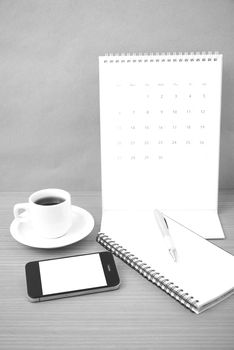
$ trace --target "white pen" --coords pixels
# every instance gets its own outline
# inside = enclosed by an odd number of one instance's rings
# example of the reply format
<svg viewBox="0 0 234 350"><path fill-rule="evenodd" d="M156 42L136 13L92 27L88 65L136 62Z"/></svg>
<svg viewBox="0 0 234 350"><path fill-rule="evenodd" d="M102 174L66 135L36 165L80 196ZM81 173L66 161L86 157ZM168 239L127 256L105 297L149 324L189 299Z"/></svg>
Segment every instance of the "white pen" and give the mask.
<svg viewBox="0 0 234 350"><path fill-rule="evenodd" d="M163 214L159 211L155 209L154 212L154 216L157 223L159 227L166 244L168 248L170 254L175 262L176 262L177 258L176 259L177 254L176 253L176 249L170 234L166 219L164 218Z"/></svg>

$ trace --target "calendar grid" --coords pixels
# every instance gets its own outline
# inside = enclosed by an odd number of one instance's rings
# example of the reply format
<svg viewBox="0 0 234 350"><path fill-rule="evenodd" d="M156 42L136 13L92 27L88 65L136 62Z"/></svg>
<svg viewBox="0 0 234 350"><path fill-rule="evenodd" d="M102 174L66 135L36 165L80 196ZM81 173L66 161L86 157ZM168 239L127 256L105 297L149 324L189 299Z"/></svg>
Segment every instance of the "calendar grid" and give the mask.
<svg viewBox="0 0 234 350"><path fill-rule="evenodd" d="M100 57L100 100L101 122L102 178L103 195L106 207L112 207L120 204L124 195L126 205L130 207L135 205L134 188L140 189L142 201L153 206L157 197L157 207L184 208L199 208L203 206L209 208L217 208L220 123L222 62L222 55L210 52L192 53L132 54L112 54Z"/></svg>

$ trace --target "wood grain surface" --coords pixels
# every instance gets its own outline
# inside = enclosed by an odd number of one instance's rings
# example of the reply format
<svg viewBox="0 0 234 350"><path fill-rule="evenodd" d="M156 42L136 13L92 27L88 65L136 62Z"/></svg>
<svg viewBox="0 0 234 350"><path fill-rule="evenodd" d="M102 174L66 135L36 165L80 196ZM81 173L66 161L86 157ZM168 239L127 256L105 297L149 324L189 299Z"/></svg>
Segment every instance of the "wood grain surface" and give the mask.
<svg viewBox="0 0 234 350"><path fill-rule="evenodd" d="M96 223L93 232L80 242L67 247L50 250L37 249L24 246L15 241L10 235L9 227L13 217L12 209L14 204L27 201L29 193L16 192L6 193L1 192L0 197L0 274L1 278L0 297L0 349L5 350L21 349L25 350L44 349L90 349L207 349L222 350L234 348L234 309L233 296L211 309L199 315L194 314L186 309L161 290L148 282L118 259L116 261L121 281L121 286L119 290L103 293L57 300L40 303L30 303L26 297L26 288L24 270L24 266L28 261L79 254L104 250L94 240L99 229L101 217L101 196L98 192L72 193L73 203L90 211L94 217ZM219 198L219 209L220 217L227 239L212 241L234 255L234 191L221 191Z"/></svg>

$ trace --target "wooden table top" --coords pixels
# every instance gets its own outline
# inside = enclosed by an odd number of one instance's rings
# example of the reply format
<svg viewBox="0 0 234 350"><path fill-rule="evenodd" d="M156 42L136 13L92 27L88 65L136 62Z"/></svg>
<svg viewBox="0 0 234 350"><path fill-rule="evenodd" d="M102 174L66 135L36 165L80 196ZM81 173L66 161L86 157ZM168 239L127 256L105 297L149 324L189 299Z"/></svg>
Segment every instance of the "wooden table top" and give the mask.
<svg viewBox="0 0 234 350"><path fill-rule="evenodd" d="M183 307L161 290L145 280L140 275L116 258L116 262L121 281L121 286L119 290L109 292L37 303L30 303L26 297L26 290L24 266L28 261L67 256L104 250L101 246L95 242L95 238L100 226L101 214L101 197L99 192L72 192L73 203L90 211L95 219L95 227L92 233L81 241L69 246L57 249L46 250L27 247L15 241L10 234L9 229L10 224L13 219L13 207L15 203L26 202L29 195L27 192L1 192L0 197L0 273L1 277L0 300L0 348L4 350L29 349L67 349L163 349L203 349L222 350L234 348L234 309L233 296L207 311L199 315L194 314ZM234 190L224 190L219 194L219 214L226 236L226 240L218 240L212 241L234 255Z"/></svg>

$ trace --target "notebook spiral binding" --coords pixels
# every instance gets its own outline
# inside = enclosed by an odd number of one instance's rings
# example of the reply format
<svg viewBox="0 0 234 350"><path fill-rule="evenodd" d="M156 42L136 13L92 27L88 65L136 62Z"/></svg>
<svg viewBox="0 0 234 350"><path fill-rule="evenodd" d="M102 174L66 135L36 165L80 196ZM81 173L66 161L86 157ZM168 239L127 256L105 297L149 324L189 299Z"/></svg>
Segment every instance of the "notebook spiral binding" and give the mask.
<svg viewBox="0 0 234 350"><path fill-rule="evenodd" d="M158 53L160 52L152 53L126 53L128 54L121 53L117 53L113 54L113 53L106 54L103 58L103 63L148 63L161 62L159 63L168 62L197 62L216 61L218 60L218 56L222 56L217 52L210 52L212 51L204 52L205 51L200 52L180 52L179 53L173 52L166 52Z"/></svg>
<svg viewBox="0 0 234 350"><path fill-rule="evenodd" d="M155 285L156 285L164 291L183 305L195 313L199 300L197 300L192 296L186 293L171 281L166 278L161 273L156 271L146 264L141 260L137 257L132 254L114 241L107 235L103 233L99 232L96 239L105 249L111 252L118 257L132 268L136 270L139 273L145 278Z"/></svg>

